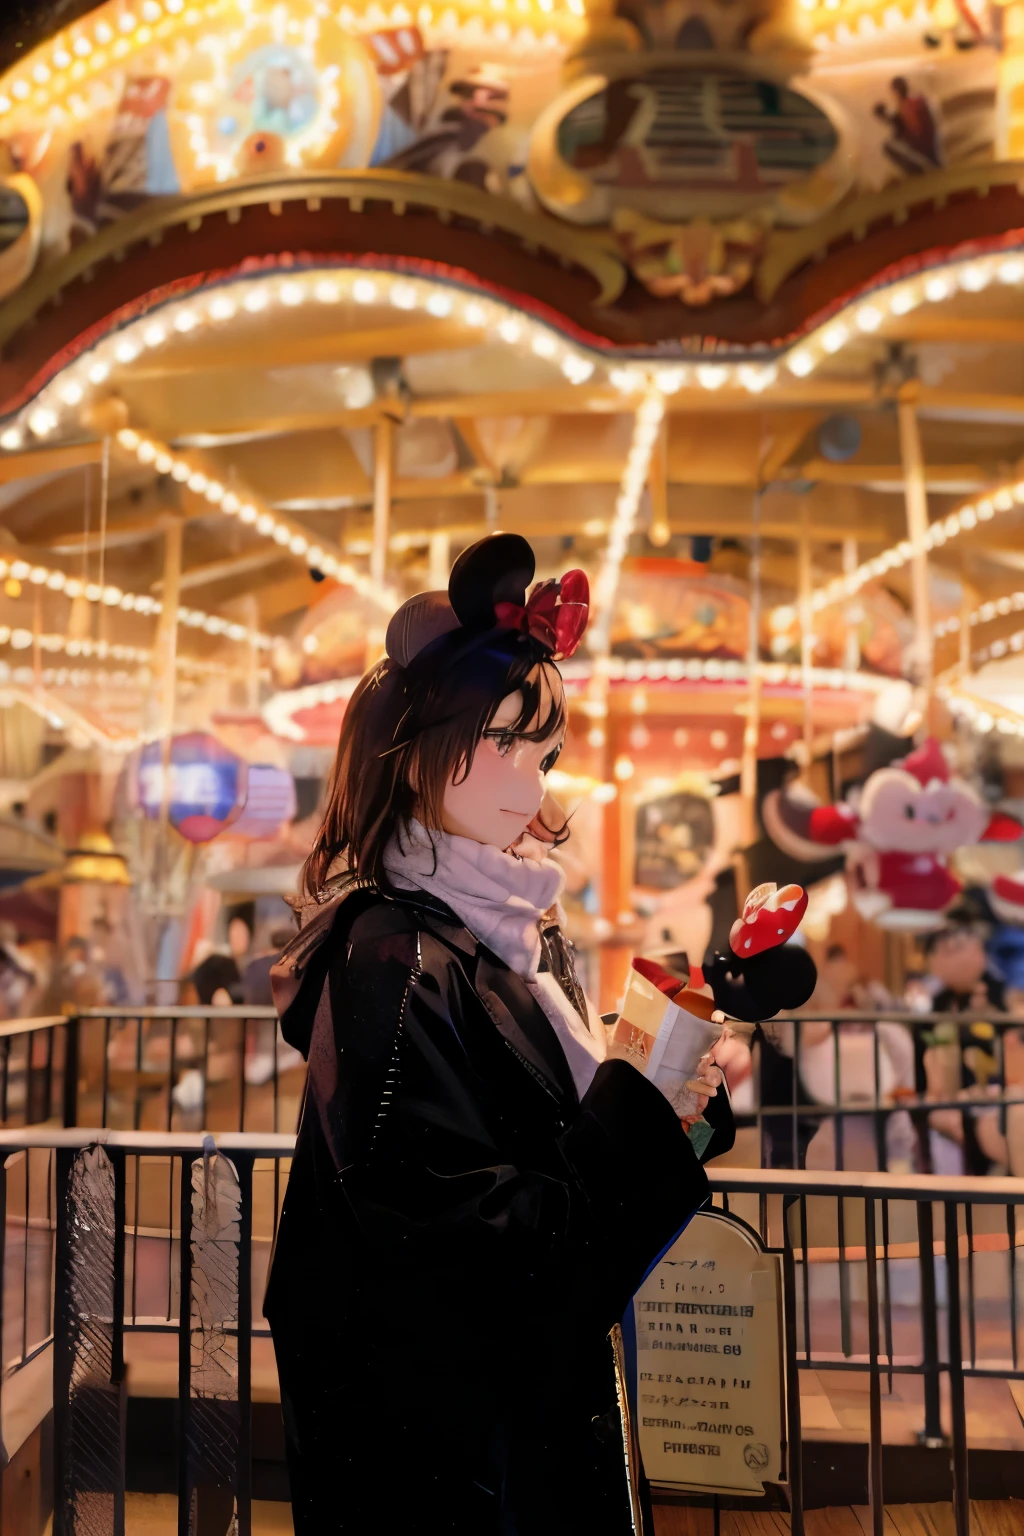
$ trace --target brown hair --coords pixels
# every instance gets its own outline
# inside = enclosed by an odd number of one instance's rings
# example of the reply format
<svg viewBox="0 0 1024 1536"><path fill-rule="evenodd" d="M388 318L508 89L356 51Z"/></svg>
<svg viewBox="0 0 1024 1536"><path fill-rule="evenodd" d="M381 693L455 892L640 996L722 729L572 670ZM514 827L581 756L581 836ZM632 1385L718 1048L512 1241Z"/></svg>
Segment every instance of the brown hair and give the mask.
<svg viewBox="0 0 1024 1536"><path fill-rule="evenodd" d="M346 857L347 871L389 889L382 856L394 837L400 838L414 816L430 828L440 828L444 791L450 781L461 782L470 771L477 744L505 697L518 690L524 699L518 718L507 728L511 734L541 743L565 725L566 711L557 668L529 637L502 629L470 637L460 628L431 643L405 668L386 658L361 680L347 708L339 742L323 822L303 870L302 887L309 896L320 897L336 859Z"/></svg>

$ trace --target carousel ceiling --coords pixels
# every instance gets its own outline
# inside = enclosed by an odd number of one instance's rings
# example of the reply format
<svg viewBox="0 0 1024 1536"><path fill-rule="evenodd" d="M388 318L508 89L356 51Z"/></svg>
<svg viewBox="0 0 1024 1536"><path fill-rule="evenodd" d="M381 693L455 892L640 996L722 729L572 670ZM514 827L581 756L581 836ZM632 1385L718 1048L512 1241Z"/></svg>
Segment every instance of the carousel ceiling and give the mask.
<svg viewBox="0 0 1024 1536"><path fill-rule="evenodd" d="M824 625L876 604L878 631L900 652L917 556L926 550L936 669L1001 662L1018 648L1024 397L1024 204L1021 192L1024 6L975 0L913 7L849 0L789 4L503 0L417 7L248 0L114 0L53 24L0 75L0 651L21 681L60 698L101 676L121 732L167 657L166 582L177 592L174 662L184 692L212 701L226 682L251 705L268 670L297 689L358 668L402 594L441 577L456 549L497 526L529 536L545 572L578 560L596 579L595 659L665 657L664 646L630 646L661 600L633 589L670 558L677 578L727 594L693 610L705 639L675 656L745 656L730 603L758 563L766 664L794 662L794 596ZM926 522L908 537L906 490L911 460Z"/></svg>

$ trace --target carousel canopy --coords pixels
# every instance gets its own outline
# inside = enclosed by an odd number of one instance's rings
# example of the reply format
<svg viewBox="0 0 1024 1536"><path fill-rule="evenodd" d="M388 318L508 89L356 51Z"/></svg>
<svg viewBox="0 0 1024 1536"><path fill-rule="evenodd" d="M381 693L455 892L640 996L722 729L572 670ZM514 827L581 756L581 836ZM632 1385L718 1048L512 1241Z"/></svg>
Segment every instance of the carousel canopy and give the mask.
<svg viewBox="0 0 1024 1536"><path fill-rule="evenodd" d="M854 0L722 7L703 0L660 6L592 0L463 0L449 6L328 5L307 0L113 0L91 9L34 12L38 37L0 75L0 581L0 687L80 746L103 739L123 748L225 704L255 714L273 689L290 694L274 716L286 740L321 741L301 712L338 709L402 595L442 580L457 549L499 525L534 541L543 573L582 563L596 580L589 662L580 663L611 683L729 684L740 698L758 667L766 689L830 692L839 717L865 713L879 678L936 679L981 728L1016 730L1016 694L963 683L1022 644L1018 466L1024 397L1020 376L1024 17L1018 4L896 5Z"/></svg>

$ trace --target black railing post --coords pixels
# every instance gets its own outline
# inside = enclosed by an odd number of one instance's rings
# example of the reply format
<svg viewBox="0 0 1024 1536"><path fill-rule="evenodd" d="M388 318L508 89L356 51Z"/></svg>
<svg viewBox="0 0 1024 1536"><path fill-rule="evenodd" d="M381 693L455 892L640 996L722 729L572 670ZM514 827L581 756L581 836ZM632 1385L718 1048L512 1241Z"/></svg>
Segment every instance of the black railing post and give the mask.
<svg viewBox="0 0 1024 1536"><path fill-rule="evenodd" d="M784 1197L782 1211L784 1315L786 1339L788 1462L791 1524L791 1536L804 1536L802 1431L800 1401L799 1370L797 1358L796 1267L789 1217L798 1197ZM804 1263L805 1285L807 1276L807 1233L805 1228L801 1235ZM809 1337L805 1341L805 1356L810 1359L811 1345Z"/></svg>
<svg viewBox="0 0 1024 1536"><path fill-rule="evenodd" d="M2 1279L5 1272L6 1252L6 1216L7 1182L6 1158L0 1155L0 1342L3 1338L4 1310L4 1290ZM4 1467L0 1464L0 1536L4 1536L3 1504L4 1500ZM3 1372L0 1368L0 1411L2 1411ZM10 1536L19 1536L12 1532Z"/></svg>
<svg viewBox="0 0 1024 1536"><path fill-rule="evenodd" d="M70 1511L68 1479L70 1456L70 1398L73 1363L73 1343L71 1321L71 1249L69 1223L70 1183L76 1154L74 1149L58 1148L55 1157L56 1189L54 1271L53 1360L53 1536L73 1536L68 1517ZM26 1149L26 1160L31 1156Z"/></svg>
<svg viewBox="0 0 1024 1536"><path fill-rule="evenodd" d="M924 1393L925 1422L917 1437L921 1445L934 1448L945 1444L941 1420L937 1301L935 1274L934 1228L932 1204L928 1202L917 1202L922 1344L922 1362Z"/></svg>
<svg viewBox="0 0 1024 1536"><path fill-rule="evenodd" d="M237 1318L239 1430L237 1472L237 1536L251 1536L252 1458L251 1360L252 1340L252 1245L253 1155L241 1154L235 1158L240 1196L238 1262L238 1314Z"/></svg>
<svg viewBox="0 0 1024 1536"><path fill-rule="evenodd" d="M961 1315L959 1237L956 1201L946 1201L944 1205L947 1290L948 1364L951 1409L953 1506L957 1536L970 1536L970 1518L968 1464Z"/></svg>
<svg viewBox="0 0 1024 1536"><path fill-rule="evenodd" d="M62 1123L65 1128L72 1128L78 1124L78 1084L80 1065L80 1020L78 1014L68 1015L65 1024L65 1049L62 1100Z"/></svg>
<svg viewBox="0 0 1024 1536"><path fill-rule="evenodd" d="M883 1457L879 1355L878 1291L876 1261L876 1223L874 1198L865 1198L865 1242L867 1293L869 1368L869 1434L868 1457L868 1499L871 1512L873 1536L883 1536L885 1520L883 1490Z"/></svg>
<svg viewBox="0 0 1024 1536"><path fill-rule="evenodd" d="M114 1242L113 1301L111 1365L111 1385L119 1392L120 1443L122 1450L121 1476L115 1488L114 1509L114 1536L125 1536L125 1466L127 1391L124 1350L125 1274L126 1252L126 1159L123 1149L111 1148L110 1154L114 1177Z"/></svg>
<svg viewBox="0 0 1024 1536"><path fill-rule="evenodd" d="M190 1460L189 1453L191 1374L191 1295L192 1155L186 1154L180 1158L180 1179L179 1223L180 1231L179 1276L178 1397L178 1503L177 1522L178 1536L191 1536L191 1513L192 1493L189 1471Z"/></svg>

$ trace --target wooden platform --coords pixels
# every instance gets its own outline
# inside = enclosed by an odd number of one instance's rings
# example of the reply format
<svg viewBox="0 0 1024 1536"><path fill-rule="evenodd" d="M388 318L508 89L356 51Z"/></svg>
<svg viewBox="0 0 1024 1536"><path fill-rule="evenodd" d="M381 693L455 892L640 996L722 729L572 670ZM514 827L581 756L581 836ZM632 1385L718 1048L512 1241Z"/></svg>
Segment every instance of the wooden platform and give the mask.
<svg viewBox="0 0 1024 1536"><path fill-rule="evenodd" d="M886 1536L956 1536L952 1508L945 1504L892 1506L886 1510ZM173 1536L176 1531L176 1501L173 1495L127 1495L126 1536ZM971 1536L1020 1536L1024 1530L1024 1503L975 1501L971 1505ZM805 1519L806 1536L871 1536L870 1510L846 1506L807 1512ZM714 1536L713 1514L711 1510L661 1506L655 1510L656 1536ZM774 1536L791 1530L788 1514L721 1511L719 1536ZM291 1536L292 1525L289 1507L281 1503L253 1502L252 1536ZM45 1536L51 1536L52 1526L47 1524Z"/></svg>
<svg viewBox="0 0 1024 1536"><path fill-rule="evenodd" d="M952 1508L949 1504L891 1505L886 1510L886 1536L955 1536L955 1523ZM1020 1536L1024 1529L1024 1501L971 1501L971 1536ZM846 1506L807 1511L805 1515L805 1536L871 1536L871 1517L869 1508ZM656 1536L714 1536L714 1515L710 1509L659 1506L655 1511ZM781 1512L751 1513L723 1510L719 1517L719 1536L776 1536L790 1531L789 1515Z"/></svg>

